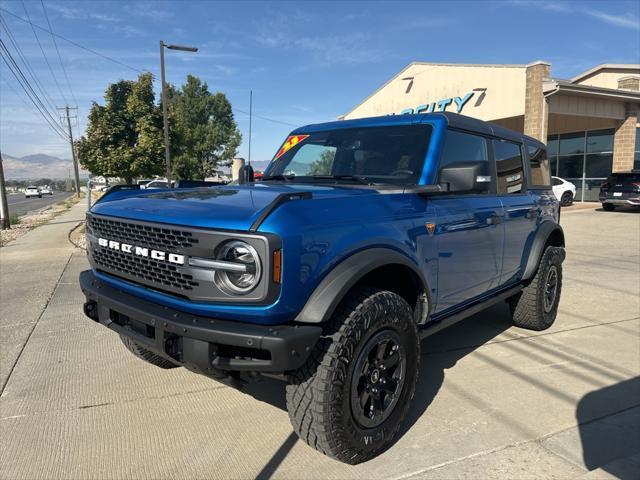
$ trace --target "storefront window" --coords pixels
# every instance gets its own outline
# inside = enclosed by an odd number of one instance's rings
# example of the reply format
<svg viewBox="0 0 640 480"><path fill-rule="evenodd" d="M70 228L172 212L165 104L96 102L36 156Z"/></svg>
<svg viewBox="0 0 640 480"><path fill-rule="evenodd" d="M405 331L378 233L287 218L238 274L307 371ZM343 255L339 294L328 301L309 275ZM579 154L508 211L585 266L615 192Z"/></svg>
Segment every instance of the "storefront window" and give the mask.
<svg viewBox="0 0 640 480"><path fill-rule="evenodd" d="M565 179L573 179L582 177L584 156L582 155L571 155L569 156L560 156L559 159L558 176Z"/></svg>
<svg viewBox="0 0 640 480"><path fill-rule="evenodd" d="M587 153L602 153L604 152L609 153L613 152L614 136L614 129L609 129L605 130L600 130L587 132Z"/></svg>
<svg viewBox="0 0 640 480"><path fill-rule="evenodd" d="M548 153L552 174L574 183L577 188L576 199L587 201L597 201L599 186L609 175L612 170L614 135L614 129L605 129L586 132L578 132L548 136ZM636 148L635 163L640 169L640 132L636 139Z"/></svg>
<svg viewBox="0 0 640 480"><path fill-rule="evenodd" d="M635 154L634 155L634 169L639 169L640 171L640 127L636 129Z"/></svg>
<svg viewBox="0 0 640 480"><path fill-rule="evenodd" d="M604 153L600 154L588 154L586 157L586 178L605 178L609 176L612 171L613 155L612 153Z"/></svg>
<svg viewBox="0 0 640 480"><path fill-rule="evenodd" d="M578 132L580 133L564 134L560 135L560 142L559 153L560 155L581 154L585 152L585 132Z"/></svg>

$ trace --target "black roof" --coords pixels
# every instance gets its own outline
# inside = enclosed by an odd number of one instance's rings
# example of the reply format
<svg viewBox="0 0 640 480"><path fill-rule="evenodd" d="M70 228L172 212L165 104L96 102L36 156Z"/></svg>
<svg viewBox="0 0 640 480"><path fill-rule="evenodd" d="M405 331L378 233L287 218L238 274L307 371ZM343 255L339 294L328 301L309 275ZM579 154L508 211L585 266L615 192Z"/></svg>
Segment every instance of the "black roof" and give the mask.
<svg viewBox="0 0 640 480"><path fill-rule="evenodd" d="M527 142L536 145L544 146L544 143L534 138L490 122L487 122L463 115L449 112L440 112L426 115L441 115L447 118L449 126L458 129L499 137L508 140L519 142Z"/></svg>
<svg viewBox="0 0 640 480"><path fill-rule="evenodd" d="M516 131L494 124L463 115L449 112L438 112L434 113L390 115L336 121L304 126L294 130L292 134L302 134L316 131L348 128L404 124L421 123L424 119L433 117L445 118L450 127L475 133L493 136L516 142L525 142L535 145L544 147L544 143Z"/></svg>

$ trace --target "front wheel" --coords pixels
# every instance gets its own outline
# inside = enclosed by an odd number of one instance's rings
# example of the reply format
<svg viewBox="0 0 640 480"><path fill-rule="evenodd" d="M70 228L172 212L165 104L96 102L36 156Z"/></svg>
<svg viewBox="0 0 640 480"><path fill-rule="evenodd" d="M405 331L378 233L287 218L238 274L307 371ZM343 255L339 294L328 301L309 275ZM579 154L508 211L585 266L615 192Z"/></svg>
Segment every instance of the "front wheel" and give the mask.
<svg viewBox="0 0 640 480"><path fill-rule="evenodd" d="M345 302L329 323L326 333L319 341L306 364L291 375L287 389L287 407L294 430L308 444L323 453L345 463L357 464L375 457L389 447L400 427L414 395L417 382L420 345L411 308L403 298L392 292L373 289L361 289Z"/></svg>
<svg viewBox="0 0 640 480"><path fill-rule="evenodd" d="M513 324L518 327L539 331L547 329L554 323L557 313L562 285L562 263L564 259L564 249L559 247L547 247L543 253L536 274L529 284L519 293L513 297L509 301Z"/></svg>

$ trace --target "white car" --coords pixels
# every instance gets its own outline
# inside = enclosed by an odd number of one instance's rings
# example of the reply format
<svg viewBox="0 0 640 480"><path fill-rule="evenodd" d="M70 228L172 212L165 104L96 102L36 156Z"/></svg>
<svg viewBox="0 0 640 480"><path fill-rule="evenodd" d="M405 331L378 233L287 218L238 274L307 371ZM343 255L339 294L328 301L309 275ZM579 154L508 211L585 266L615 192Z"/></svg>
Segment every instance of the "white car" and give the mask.
<svg viewBox="0 0 640 480"><path fill-rule="evenodd" d="M164 189L169 188L169 185L166 179L156 179L144 185L140 185L141 190L142 189Z"/></svg>
<svg viewBox="0 0 640 480"><path fill-rule="evenodd" d="M50 186L46 185L39 188L42 195L46 195L45 194L49 195L53 195L52 189Z"/></svg>
<svg viewBox="0 0 640 480"><path fill-rule="evenodd" d="M568 206L572 204L575 197L576 191L576 186L572 183L568 181L558 177L553 176L552 179L552 188L555 195L560 202L562 206Z"/></svg>
<svg viewBox="0 0 640 480"><path fill-rule="evenodd" d="M30 198L35 197L42 198L42 193L39 188L40 187L34 186L28 186L25 191L24 193L26 198Z"/></svg>

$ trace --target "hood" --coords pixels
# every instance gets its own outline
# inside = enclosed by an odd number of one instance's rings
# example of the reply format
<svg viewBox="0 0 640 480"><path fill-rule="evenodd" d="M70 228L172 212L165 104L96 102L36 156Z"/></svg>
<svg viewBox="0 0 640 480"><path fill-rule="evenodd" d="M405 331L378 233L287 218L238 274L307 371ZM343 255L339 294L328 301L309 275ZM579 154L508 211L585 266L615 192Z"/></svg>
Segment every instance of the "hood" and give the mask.
<svg viewBox="0 0 640 480"><path fill-rule="evenodd" d="M373 189L345 188L298 184L291 185L255 183L241 186L227 186L191 189L179 189L156 191L152 193L141 193L145 190L131 190L118 195L106 196L91 208L91 212L102 215L145 221L205 228L214 228L234 230L249 230L252 224L265 213L281 194L309 192L313 198L327 198L365 196L377 194Z"/></svg>

